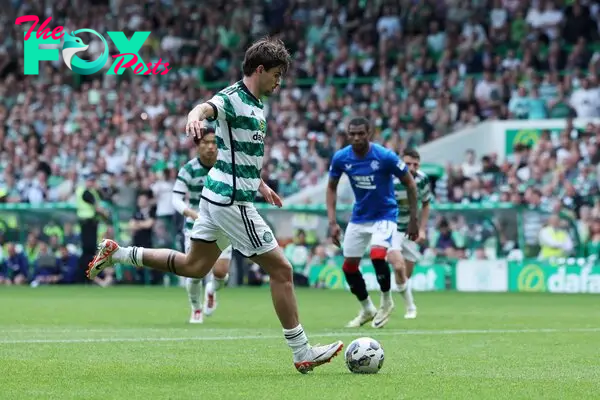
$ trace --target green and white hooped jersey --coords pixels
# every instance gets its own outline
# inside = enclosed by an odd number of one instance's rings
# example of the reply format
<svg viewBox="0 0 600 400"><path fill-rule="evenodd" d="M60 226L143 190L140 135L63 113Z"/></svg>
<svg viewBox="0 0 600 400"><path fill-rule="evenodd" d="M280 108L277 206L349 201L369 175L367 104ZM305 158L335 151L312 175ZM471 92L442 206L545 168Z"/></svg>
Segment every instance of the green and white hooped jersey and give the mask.
<svg viewBox="0 0 600 400"><path fill-rule="evenodd" d="M203 198L216 205L229 206L233 204L242 205L249 205L253 203L261 181L260 174L263 162L264 150L264 140L266 133L266 122L263 109L263 102L253 96L243 82L239 82L220 91L208 103L214 108L216 124L216 137L218 152L217 161L209 173L202 194Z"/></svg>
<svg viewBox="0 0 600 400"><path fill-rule="evenodd" d="M189 194L189 207L196 211L198 210L202 191L204 187L206 179L211 168L202 165L199 158L194 158L186 163L179 171L173 188L173 193L182 194ZM194 220L188 217L187 216L184 229L188 232L193 226Z"/></svg>
<svg viewBox="0 0 600 400"><path fill-rule="evenodd" d="M405 232L407 228L410 217L408 198L406 188L398 178L394 178L394 188L396 200L398 204L398 219L397 230L401 232ZM417 170L416 176L414 177L417 187L417 194L420 204L432 201L432 195L430 187L430 182L428 176L420 170Z"/></svg>

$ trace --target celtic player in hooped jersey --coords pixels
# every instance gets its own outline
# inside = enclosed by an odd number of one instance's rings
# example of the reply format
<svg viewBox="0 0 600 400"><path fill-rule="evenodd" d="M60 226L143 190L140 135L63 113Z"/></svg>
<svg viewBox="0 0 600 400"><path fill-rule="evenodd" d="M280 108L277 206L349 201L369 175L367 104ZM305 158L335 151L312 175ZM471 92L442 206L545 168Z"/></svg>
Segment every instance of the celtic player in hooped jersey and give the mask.
<svg viewBox="0 0 600 400"><path fill-rule="evenodd" d="M394 189L398 207L398 218L397 229L392 240L392 245L388 254L388 260L394 267L398 288L404 300L406 308L405 319L414 319L417 315L417 309L413 298L409 280L412 274L415 264L421 257L418 245L426 239L426 229L429 216L429 205L432 199L429 179L426 174L419 170L420 162L420 155L415 149L406 149L403 154L403 160L409 169L417 185L418 197L421 207L419 235L416 241L409 240L406 235L410 214L406 186L399 180L394 181Z"/></svg>
<svg viewBox="0 0 600 400"><path fill-rule="evenodd" d="M89 266L88 277L92 279L105 268L116 263L129 263L192 278L202 278L209 273L224 247L230 242L233 247L259 265L270 275L271 293L275 310L283 328L284 337L292 351L295 368L302 373L306 373L323 364L327 363L342 350L343 344L340 340L325 346L311 346L299 320L292 278L292 268L275 239L271 230L252 204L258 190L269 203L282 207L282 202L278 195L261 180L260 175L263 161L266 126L262 98L271 95L281 83L281 77L289 67L291 58L282 41L277 39L266 38L256 42L246 51L242 67L243 79L218 93L210 100L197 106L189 113L186 128L186 134L201 137L206 128L203 120L216 120L217 161L209 173L203 189L197 218L191 232L192 246L187 254L168 249L153 249L134 247L121 248L116 242L106 239L99 244L97 254Z"/></svg>
<svg viewBox="0 0 600 400"><path fill-rule="evenodd" d="M185 244L185 252L189 252L191 245L190 235L195 221L198 217L198 209L204 184L210 170L216 161L217 153L216 137L213 127L206 129L201 139L194 136L194 143L197 149L197 156L186 163L179 171L173 189L172 204L176 211L186 217L184 228ZM207 279L208 280L205 293L204 304L200 301L202 289L202 279L194 278L186 278L185 285L190 303L191 309L190 323L202 323L204 315L211 316L216 308L216 292L222 287L227 276L232 254L232 249L229 245L219 257ZM189 196L187 205L185 196Z"/></svg>

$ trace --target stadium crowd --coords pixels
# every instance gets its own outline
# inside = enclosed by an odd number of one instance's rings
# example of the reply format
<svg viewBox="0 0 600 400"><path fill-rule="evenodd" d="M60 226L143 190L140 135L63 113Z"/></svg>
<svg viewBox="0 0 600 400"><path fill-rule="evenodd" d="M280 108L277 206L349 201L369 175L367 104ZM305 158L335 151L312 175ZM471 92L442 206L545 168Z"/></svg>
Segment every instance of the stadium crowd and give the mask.
<svg viewBox="0 0 600 400"><path fill-rule="evenodd" d="M197 102L239 78L242 52L251 40L267 34L282 37L294 56L294 64L277 96L269 101L264 180L285 197L313 184L326 173L331 154L343 144L346 117L355 114L368 115L374 126L376 140L400 152L486 119L523 119L600 117L600 88L599 8L597 2L581 0L565 1L473 0L421 1L405 0L292 1L210 0L199 2L176 0L150 2L86 0L74 8L65 0L25 2L14 0L0 17L0 161L0 203L73 201L75 189L92 173L105 200L120 208L135 208L140 192L152 196L158 218L174 214L169 197L176 170L195 153L182 133L186 114ZM533 148L517 148L513 157L500 165L493 155L468 154L464 164L448 166L446 175L436 182L436 201L461 203L493 200L543 206L551 212L572 211L579 221L580 237L600 243L593 219L600 217L598 194L600 127L591 125L581 132L569 128L556 137L545 137ZM59 61L40 63L40 74L23 76L23 33L30 27L13 24L20 15L52 16L51 27L62 25L69 31L88 27L99 32L122 31L129 37L134 31L152 31L139 54L146 60L169 62L171 69L166 75L144 76L95 74L90 76L75 75ZM526 220L527 244L538 246L536 233L543 221ZM461 231L461 218L435 222ZM92 41L88 53L93 58L104 49Z"/></svg>

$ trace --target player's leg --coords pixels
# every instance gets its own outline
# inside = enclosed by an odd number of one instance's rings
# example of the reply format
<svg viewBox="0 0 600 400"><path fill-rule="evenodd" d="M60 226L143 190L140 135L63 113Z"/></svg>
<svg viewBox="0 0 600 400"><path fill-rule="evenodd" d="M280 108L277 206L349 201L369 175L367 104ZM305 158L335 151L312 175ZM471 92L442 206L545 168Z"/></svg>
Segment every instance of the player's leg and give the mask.
<svg viewBox="0 0 600 400"><path fill-rule="evenodd" d="M202 293L202 278L187 278L185 278L185 285L191 309L191 314L189 322L195 324L199 324L203 323L203 318L201 297ZM191 248L191 243L190 232L185 232L184 247L186 254L190 252Z"/></svg>
<svg viewBox="0 0 600 400"><path fill-rule="evenodd" d="M404 301L407 311L413 302L412 297L412 292L408 290L409 286L409 278L407 275L406 261L403 255L403 243L408 240L402 232L396 231L393 236L392 245L388 253L388 260L395 272L396 283L399 291Z"/></svg>
<svg viewBox="0 0 600 400"><path fill-rule="evenodd" d="M211 278L206 285L204 307L204 314L209 317L215 310L217 306L217 292L223 287L228 276L229 268L232 256L232 247L228 246L221 254L214 266L211 274Z"/></svg>
<svg viewBox="0 0 600 400"><path fill-rule="evenodd" d="M405 240L402 245L402 255L405 261L405 266L406 284L404 292L401 292L405 300L406 308L405 319L414 319L417 315L417 308L413 297L411 283L410 279L413 273L416 262L422 257L417 244L413 241Z"/></svg>
<svg viewBox="0 0 600 400"><path fill-rule="evenodd" d="M395 306L391 293L391 271L387 260L387 250L391 247L394 233L397 227L396 223L392 221L379 221L373 224L372 232L370 258L374 268L381 292L381 303L376 315L372 323L372 327L377 328L383 327L388 321Z"/></svg>
<svg viewBox="0 0 600 400"><path fill-rule="evenodd" d="M342 268L351 292L358 300L361 304L361 309L356 317L345 325L350 328L359 327L370 321L375 317L377 310L372 301L368 293L365 281L359 268L360 262L371 238L371 224L359 224L349 223L344 234L343 249L344 262Z"/></svg>
<svg viewBox="0 0 600 400"><path fill-rule="evenodd" d="M97 254L89 265L87 272L88 278L92 280L104 269L118 263L150 268L164 272L170 272L180 276L195 278L202 278L208 274L221 252L216 242L219 237L220 231L217 225L215 225L210 215L207 211L205 202L201 200L199 213L200 217L195 222L191 235L192 243L190 252L186 254L170 249L152 249L133 246L129 247L121 247L114 240L106 239L99 244Z"/></svg>
<svg viewBox="0 0 600 400"><path fill-rule="evenodd" d="M226 207L211 206L210 210L214 220L228 236L232 246L242 254L250 258L264 269L270 276L270 283L272 299L276 313L282 325L284 336L293 353L293 358L296 369L302 373L307 373L315 367L328 362L341 351L343 344L341 340L325 346L310 346L306 335L299 321L297 305L293 283L292 267L275 239L271 230L253 206L236 206Z"/></svg>

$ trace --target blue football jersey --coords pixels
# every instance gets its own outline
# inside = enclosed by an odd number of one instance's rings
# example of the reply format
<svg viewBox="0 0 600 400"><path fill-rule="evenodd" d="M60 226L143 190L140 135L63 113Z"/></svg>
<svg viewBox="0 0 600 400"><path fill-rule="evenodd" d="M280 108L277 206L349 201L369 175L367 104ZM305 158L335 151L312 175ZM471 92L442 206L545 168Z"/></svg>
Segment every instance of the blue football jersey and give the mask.
<svg viewBox="0 0 600 400"><path fill-rule="evenodd" d="M408 169L404 162L393 152L378 144L370 143L370 149L364 158L357 157L350 145L334 153L330 168L329 175L331 179L339 179L344 172L348 176L355 196L355 202L352 213L351 222L356 223L362 223L386 220L397 221L398 210L394 192L394 176L399 178L408 173Z"/></svg>

